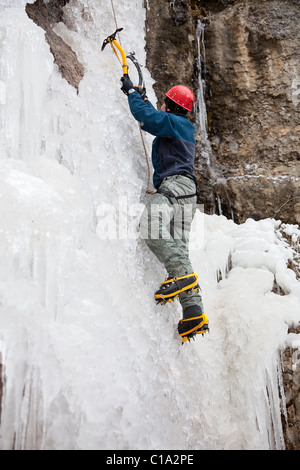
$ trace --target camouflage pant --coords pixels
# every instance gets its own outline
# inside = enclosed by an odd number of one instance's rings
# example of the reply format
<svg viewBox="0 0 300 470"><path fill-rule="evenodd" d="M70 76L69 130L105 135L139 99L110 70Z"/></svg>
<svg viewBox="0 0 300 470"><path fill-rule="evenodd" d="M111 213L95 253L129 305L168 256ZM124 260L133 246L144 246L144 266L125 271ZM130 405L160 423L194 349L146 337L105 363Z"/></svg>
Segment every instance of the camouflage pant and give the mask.
<svg viewBox="0 0 300 470"><path fill-rule="evenodd" d="M196 195L189 198L176 199L170 195L178 196L195 195L195 184L193 180L181 175L175 175L164 179L159 189L170 194L155 193L147 204L140 220L140 226L141 236L145 241L150 249L165 267L169 277L175 277L182 276L193 273L193 269L189 257L189 238L192 222L196 208ZM202 299L198 292L192 293L184 293L180 294L179 299L183 309L189 306L196 305L200 306L203 312Z"/></svg>

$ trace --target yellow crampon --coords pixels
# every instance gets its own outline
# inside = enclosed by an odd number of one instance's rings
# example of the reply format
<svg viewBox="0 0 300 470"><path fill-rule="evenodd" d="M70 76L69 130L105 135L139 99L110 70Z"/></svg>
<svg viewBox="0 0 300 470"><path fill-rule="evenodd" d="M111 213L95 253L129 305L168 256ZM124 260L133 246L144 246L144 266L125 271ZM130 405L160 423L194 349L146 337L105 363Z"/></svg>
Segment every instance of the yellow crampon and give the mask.
<svg viewBox="0 0 300 470"><path fill-rule="evenodd" d="M179 333L182 338L182 343L183 345L186 341L190 341L193 338L198 334L202 334L203 335L209 331L208 324L208 319L207 315L204 313L200 316L195 317L179 320L179 325L185 322L201 319L203 320L195 326L189 330L183 333Z"/></svg>
<svg viewBox="0 0 300 470"><path fill-rule="evenodd" d="M169 278L162 282L161 285L167 284L175 281L183 279L194 276L198 279L198 277L196 273L192 273L192 274L185 275L180 277L176 277L171 279Z"/></svg>
<svg viewBox="0 0 300 470"><path fill-rule="evenodd" d="M194 277L195 279L194 281L179 289L175 291L168 294L160 293L156 293L155 296L155 300L159 303L160 303L164 304L172 301L178 298L179 294L183 292L193 292L200 289L198 282L198 277L196 273L192 273L184 276L178 277L171 279L166 279L166 280L162 282L161 287L165 285L173 283L190 277Z"/></svg>
<svg viewBox="0 0 300 470"><path fill-rule="evenodd" d="M123 28L119 28L111 35L106 38L103 43L102 46L101 50L103 51L107 44L110 44L115 55L122 66L123 70L123 75L126 76L128 75L128 71L127 60L126 55L123 49L116 39L116 34L121 31L123 30ZM118 49L121 54L122 60L122 64L121 61L116 50L116 48Z"/></svg>

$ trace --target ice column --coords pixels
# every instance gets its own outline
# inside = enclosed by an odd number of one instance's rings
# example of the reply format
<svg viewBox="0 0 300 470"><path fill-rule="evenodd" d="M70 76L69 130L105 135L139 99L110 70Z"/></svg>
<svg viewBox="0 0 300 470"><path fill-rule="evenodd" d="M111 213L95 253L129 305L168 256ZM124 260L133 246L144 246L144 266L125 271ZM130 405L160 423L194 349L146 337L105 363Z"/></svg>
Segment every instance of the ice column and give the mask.
<svg viewBox="0 0 300 470"><path fill-rule="evenodd" d="M211 148L207 133L207 114L205 100L205 81L203 77L205 70L205 47L204 36L205 24L199 20L198 21L196 31L197 46L198 54L197 60L198 70L198 90L197 94L196 115L196 121L200 136L201 140L202 148L202 155L205 159L208 167L210 163L210 158Z"/></svg>

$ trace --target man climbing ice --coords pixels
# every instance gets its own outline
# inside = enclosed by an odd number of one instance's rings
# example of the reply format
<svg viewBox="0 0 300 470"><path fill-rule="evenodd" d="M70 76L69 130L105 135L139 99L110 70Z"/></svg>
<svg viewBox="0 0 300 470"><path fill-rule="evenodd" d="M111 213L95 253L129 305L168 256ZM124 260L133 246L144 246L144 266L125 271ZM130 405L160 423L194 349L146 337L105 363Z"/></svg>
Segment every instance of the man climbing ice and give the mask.
<svg viewBox="0 0 300 470"><path fill-rule="evenodd" d="M181 304L183 312L183 318L179 321L178 330L183 343L197 334L204 334L208 329L208 320L206 315L203 311L202 299L199 293L198 278L192 267L189 257L189 236L192 222L196 208L197 195L194 168L195 149L194 126L187 118L187 113L192 110L195 101L193 93L190 89L182 85L173 86L166 94L165 101L160 111L156 110L147 97L144 90L134 86L128 75L121 77L122 85L121 89L128 97L129 107L134 118L140 122L142 129L155 137L152 146L152 162L154 169L153 181L156 192L147 204L140 220L140 226L141 234L150 249L164 266L169 276L161 285L155 294L155 300L159 303L164 304L178 298Z"/></svg>

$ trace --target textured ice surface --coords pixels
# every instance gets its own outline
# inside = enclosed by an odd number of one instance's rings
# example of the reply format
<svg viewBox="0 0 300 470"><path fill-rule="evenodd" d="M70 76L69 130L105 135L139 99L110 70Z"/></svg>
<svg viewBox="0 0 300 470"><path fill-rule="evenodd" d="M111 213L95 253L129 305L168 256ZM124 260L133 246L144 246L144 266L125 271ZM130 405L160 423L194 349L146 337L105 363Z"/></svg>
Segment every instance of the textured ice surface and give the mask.
<svg viewBox="0 0 300 470"><path fill-rule="evenodd" d="M44 32L28 19L22 7L26 2L1 1L0 23L0 347L5 381L0 432L0 449L279 449L283 447L278 386L279 351L286 343L288 325L299 320L299 283L287 265L292 253L288 244L278 234L279 221L248 221L239 227L224 217L197 214L193 227L191 253L194 269L199 275L205 309L210 321L210 334L182 347L176 329L181 313L178 303L161 307L155 306L152 295L166 274L136 234L140 209L145 200L146 166L138 125L129 113L127 99L120 90L121 67L109 47L100 52L103 39L116 29L109 1L71 1L65 8L67 26L59 24L55 30L73 47L86 69L78 94L59 75L44 38ZM134 50L140 62L145 64L143 2L114 0L120 26L124 27L121 44L128 51ZM155 102L151 76L144 68L148 96ZM297 240L300 234L296 227L288 226L289 235ZM152 138L145 135L147 149L150 154ZM279 286L286 295L279 295L273 285Z"/></svg>

